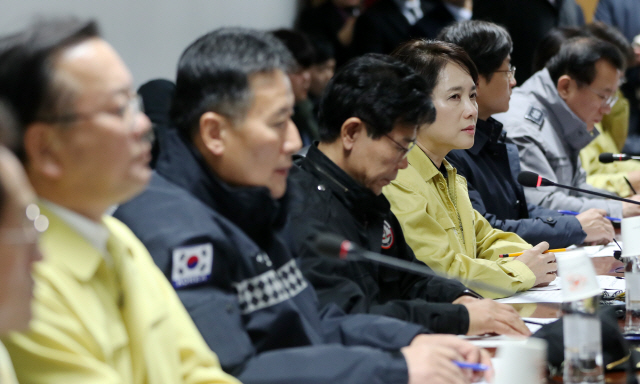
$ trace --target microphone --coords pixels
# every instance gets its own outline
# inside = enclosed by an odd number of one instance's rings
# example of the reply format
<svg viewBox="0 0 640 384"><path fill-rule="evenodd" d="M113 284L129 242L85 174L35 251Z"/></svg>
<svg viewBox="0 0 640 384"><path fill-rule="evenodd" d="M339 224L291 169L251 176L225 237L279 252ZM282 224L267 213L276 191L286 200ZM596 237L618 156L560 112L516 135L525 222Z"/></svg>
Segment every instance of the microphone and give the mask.
<svg viewBox="0 0 640 384"><path fill-rule="evenodd" d="M338 235L327 233L321 233L316 235L313 241L316 248L320 253L333 256L338 255L339 259L357 261L364 260L402 271L422 276L442 276L436 273L424 263L415 263L369 251L362 248ZM505 297L512 296L514 292L479 281L463 279L457 277L443 276L449 278L453 278L469 288L477 288L499 294Z"/></svg>
<svg viewBox="0 0 640 384"><path fill-rule="evenodd" d="M534 172L526 171L522 171L518 176L517 181L522 185L526 187L532 187L534 188L542 186L554 186L597 196L609 199L640 205L640 201L637 201L603 193L579 188L576 187L559 184L542 177Z"/></svg>
<svg viewBox="0 0 640 384"><path fill-rule="evenodd" d="M640 156L634 156L626 154L601 153L599 156L599 161L602 163L611 163L615 161L639 160L640 160Z"/></svg>

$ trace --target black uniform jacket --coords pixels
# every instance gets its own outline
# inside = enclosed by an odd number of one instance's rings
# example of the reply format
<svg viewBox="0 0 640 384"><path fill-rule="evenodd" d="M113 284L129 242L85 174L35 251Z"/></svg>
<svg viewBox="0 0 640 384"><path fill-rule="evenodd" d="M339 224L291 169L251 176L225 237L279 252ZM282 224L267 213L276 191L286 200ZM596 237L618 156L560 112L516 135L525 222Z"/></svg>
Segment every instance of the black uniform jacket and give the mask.
<svg viewBox="0 0 640 384"><path fill-rule="evenodd" d="M383 195L377 196L358 183L312 145L306 156L296 161L299 168L291 171L290 182L305 193L292 212L287 227L295 242L301 270L305 276L315 287L322 304L335 303L348 313L370 313L381 314L421 324L436 332L462 334L467 332L469 324L468 312L464 306L449 304L461 295L466 288L458 281L434 276L419 276L376 265L366 261L347 261L339 259L336 255L324 255L315 248L312 240L316 234L326 232L339 235L370 251L425 265L416 259L410 247L406 244L400 224L390 209L390 205Z"/></svg>
<svg viewBox="0 0 640 384"><path fill-rule="evenodd" d="M287 216L288 197L274 202L266 188L235 188L224 183L213 174L195 149L171 129L167 134L152 180L146 191L118 209L115 215L128 225L147 247L156 263L176 288L179 296L207 343L218 356L224 370L235 375L245 383L408 383L406 362L399 350L425 329L419 326L380 316L362 315L346 315L334 305L319 312L317 297L311 285L303 278L281 232Z"/></svg>
<svg viewBox="0 0 640 384"><path fill-rule="evenodd" d="M515 145L506 143L502 124L491 117L486 121L478 120L474 146L467 150L452 150L447 157L458 173L467 179L470 200L474 208L486 218L493 227L505 231L516 233L526 241L534 245L542 241L548 241L551 248L559 248L582 243L586 236L578 220L573 216L565 216L551 210L526 202L523 188L516 180L520 170L518 150Z"/></svg>

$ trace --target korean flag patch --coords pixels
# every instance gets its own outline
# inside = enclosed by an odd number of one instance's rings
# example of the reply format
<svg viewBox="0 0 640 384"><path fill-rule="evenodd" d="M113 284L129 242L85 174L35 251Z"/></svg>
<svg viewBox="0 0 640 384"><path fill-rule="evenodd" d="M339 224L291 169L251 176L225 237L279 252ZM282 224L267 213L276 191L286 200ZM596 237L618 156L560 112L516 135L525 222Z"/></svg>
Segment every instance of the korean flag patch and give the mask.
<svg viewBox="0 0 640 384"><path fill-rule="evenodd" d="M213 263L213 248L211 243L182 247L173 249L173 258L171 279L172 285L176 288L184 287L190 285L196 284L207 280L211 274Z"/></svg>

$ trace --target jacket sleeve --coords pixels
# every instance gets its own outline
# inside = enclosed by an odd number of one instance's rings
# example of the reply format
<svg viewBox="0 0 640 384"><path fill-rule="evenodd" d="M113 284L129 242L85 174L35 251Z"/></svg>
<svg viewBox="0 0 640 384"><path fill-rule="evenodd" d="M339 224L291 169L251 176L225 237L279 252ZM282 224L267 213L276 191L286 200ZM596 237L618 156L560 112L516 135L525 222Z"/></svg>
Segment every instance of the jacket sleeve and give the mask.
<svg viewBox="0 0 640 384"><path fill-rule="evenodd" d="M12 333L3 340L10 354L20 382L64 384L96 383L115 384L124 382L119 372L96 356L96 345L81 322L66 303L63 295L43 278L39 276L43 266L37 266L34 272L36 283L32 307L34 316L27 332Z"/></svg>
<svg viewBox="0 0 640 384"><path fill-rule="evenodd" d="M492 227L505 232L513 232L529 243L534 245L544 241L548 242L551 248L561 248L576 244L581 244L584 240L586 236L578 220L573 216L566 216L562 215L557 212L532 204L527 204L529 217L516 220L508 219L500 219L494 214L487 212L480 194L468 182L469 194L470 200L475 210L479 212L487 221Z"/></svg>
<svg viewBox="0 0 640 384"><path fill-rule="evenodd" d="M466 334L469 324L468 310L462 305L451 304L461 293L466 288L454 280L449 286L449 279L411 276L406 278L413 280L404 284L408 286L405 299L393 299L382 302L376 299L383 293L379 292L378 283L369 272L368 262L346 261L324 255L312 245L312 233L328 232L326 227L315 220L301 214L300 219L305 223L297 223L295 217L291 222L291 229L296 233L294 237L298 240L297 253L300 269L316 290L321 306L334 304L349 314L366 313L382 315L419 324L437 333ZM353 281L355 275L360 277L360 282Z"/></svg>
<svg viewBox="0 0 640 384"><path fill-rule="evenodd" d="M424 196L397 182L393 182L385 190L385 195L391 203L394 213L403 225L404 235L417 257L435 270L443 272L450 276L464 279L470 282L477 281L497 287L514 293L531 288L535 280L535 276L527 266L518 260L498 260L498 254L518 251L531 247L520 239L515 243L511 241L516 235L492 229L489 223L479 214L475 212L477 247L477 256L454 252L449 243L449 235L444 227L438 222L438 218L429 215L427 209L428 201ZM505 296L480 289L476 289L482 296L494 298Z"/></svg>
<svg viewBox="0 0 640 384"><path fill-rule="evenodd" d="M62 292L70 286L65 286L62 290L46 276L61 275L60 271L41 266L44 273L38 273L38 285L37 296L33 302L35 316L28 332L12 334L7 340L7 344L17 368L26 375L24 382L49 384L114 383L121 383L129 381L107 361L111 356L105 357L100 350L96 350L95 335L90 333L78 316L67 303L68 299ZM178 358L177 371L173 371L172 356L167 358L168 367L156 367L167 372L166 382L177 382L183 384L202 384L215 383L240 384L236 379L223 372L216 357L207 346L170 286L154 265L150 264L149 273L154 276L160 289L154 293L162 297L168 308L169 318L164 319L164 323L169 323L173 334L169 335L177 350L172 351ZM172 381L171 375L179 376L181 381ZM128 337L124 336L124 342L129 342ZM116 348L110 353L117 354ZM97 315L96 321L102 319Z"/></svg>
<svg viewBox="0 0 640 384"><path fill-rule="evenodd" d="M173 289L163 275L154 264L150 263L149 268L153 270L159 285L163 291L157 293L162 295L175 325L175 338L180 358L180 372L183 378L182 384L228 383L239 384L237 380L223 371L217 358L206 343Z"/></svg>
<svg viewBox="0 0 640 384"><path fill-rule="evenodd" d="M224 370L236 376L242 383L277 383L281 384L334 382L339 383L365 382L380 383L408 383L406 363L402 355L398 352L402 345L408 345L414 337L423 331L419 326L408 324L398 324L373 317L360 319L337 315L332 319L322 319L322 325L326 336L333 335L333 342L300 347L277 349L259 353L252 344L250 336L243 325L238 304L235 295L215 289L205 289L180 291L188 310L210 347L218 353ZM387 344L380 345L380 340L386 340ZM380 331L385 332L384 337L380 337ZM390 347L386 351L380 347Z"/></svg>
<svg viewBox="0 0 640 384"><path fill-rule="evenodd" d="M570 210L578 212L582 212L592 208L604 209L611 216L622 217L622 202L609 200L552 186L535 188L525 187L524 191L528 202L554 210ZM508 138L518 146L522 170L538 173L543 177L555 182L557 181L554 170L544 154L542 143L527 135ZM580 167L573 177L581 188L593 190L598 190L586 184L584 170Z"/></svg>

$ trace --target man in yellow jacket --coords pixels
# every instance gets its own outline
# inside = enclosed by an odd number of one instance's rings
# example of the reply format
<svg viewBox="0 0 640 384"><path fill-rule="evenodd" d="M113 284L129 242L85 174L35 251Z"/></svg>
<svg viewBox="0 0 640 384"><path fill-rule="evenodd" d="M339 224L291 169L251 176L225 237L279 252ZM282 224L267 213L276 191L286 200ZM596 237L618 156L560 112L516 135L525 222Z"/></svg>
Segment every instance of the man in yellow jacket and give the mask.
<svg viewBox="0 0 640 384"><path fill-rule="evenodd" d="M580 158L583 167L587 173L587 182L595 187L607 190L623 197L627 197L636 194L631 188L636 192L640 191L640 161L634 160L615 162L604 164L599 161L599 154L604 153L620 153L626 139L629 121L629 103L619 90L617 94L618 100L609 113L603 117L602 122L594 125L600 134L584 148L580 152Z"/></svg>
<svg viewBox="0 0 640 384"><path fill-rule="evenodd" d="M40 209L33 205L29 214L43 225L48 221L48 229L40 238L43 261L35 266L34 315L29 331L11 334L3 340L11 356L19 381L26 383L112 383L116 384L238 383L222 371L216 357L207 346L163 274L156 268L147 251L126 226L105 214L109 207L127 200L144 189L150 177L150 142L146 140L151 124L138 108L138 99L131 90L132 82L130 73L113 48L98 36L96 24L71 20L38 22L26 30L0 40L0 93L15 109L23 138L23 153L28 176L40 200Z"/></svg>

